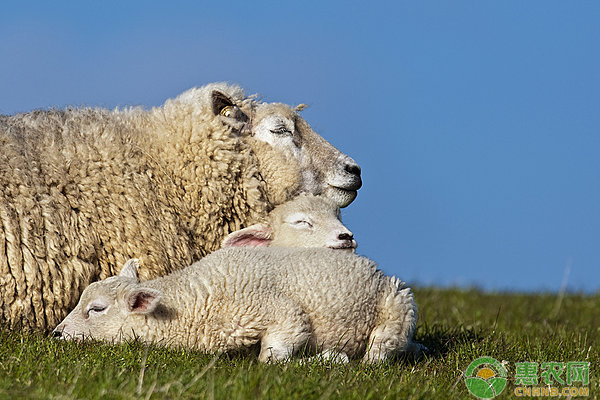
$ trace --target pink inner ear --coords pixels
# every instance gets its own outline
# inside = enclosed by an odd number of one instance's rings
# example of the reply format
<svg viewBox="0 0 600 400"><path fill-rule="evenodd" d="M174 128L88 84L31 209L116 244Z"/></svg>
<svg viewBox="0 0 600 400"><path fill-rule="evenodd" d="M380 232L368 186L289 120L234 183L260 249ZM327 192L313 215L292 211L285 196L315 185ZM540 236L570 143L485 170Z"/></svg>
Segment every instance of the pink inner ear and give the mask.
<svg viewBox="0 0 600 400"><path fill-rule="evenodd" d="M135 294L130 305L131 311L136 312L143 312L147 311L150 306L155 298L156 297L148 293L140 292Z"/></svg>
<svg viewBox="0 0 600 400"><path fill-rule="evenodd" d="M256 235L249 234L247 235L240 235L228 241L225 245L225 247L255 247L268 246L270 242L270 239L256 236Z"/></svg>
<svg viewBox="0 0 600 400"><path fill-rule="evenodd" d="M271 231L267 225L263 224L256 224L232 233L224 239L222 246L225 247L250 247L269 246L271 241L270 235Z"/></svg>

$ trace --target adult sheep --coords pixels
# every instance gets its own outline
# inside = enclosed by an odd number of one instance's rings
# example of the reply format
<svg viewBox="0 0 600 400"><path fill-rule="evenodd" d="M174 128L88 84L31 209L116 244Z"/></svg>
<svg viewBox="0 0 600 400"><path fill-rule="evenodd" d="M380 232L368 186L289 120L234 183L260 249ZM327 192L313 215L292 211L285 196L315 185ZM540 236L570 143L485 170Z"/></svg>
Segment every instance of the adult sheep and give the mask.
<svg viewBox="0 0 600 400"><path fill-rule="evenodd" d="M190 90L156 108L149 110L134 108L110 111L103 109L79 108L33 112L0 117L0 323L30 329L44 330L55 326L76 304L82 290L92 282L116 274L125 261L135 255L147 267L140 270L141 279L151 279L184 267L217 249L227 234L258 221L274 206L304 192L322 194L343 207L352 202L361 183L360 170L355 162L320 137L291 107L281 104L262 103L246 96L240 87L219 83Z"/></svg>

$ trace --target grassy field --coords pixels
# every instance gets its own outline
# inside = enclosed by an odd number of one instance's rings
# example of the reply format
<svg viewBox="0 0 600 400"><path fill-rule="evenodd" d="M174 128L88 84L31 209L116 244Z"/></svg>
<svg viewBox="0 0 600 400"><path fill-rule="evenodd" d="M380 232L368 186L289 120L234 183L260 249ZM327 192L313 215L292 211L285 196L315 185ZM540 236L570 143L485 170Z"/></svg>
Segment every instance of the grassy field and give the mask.
<svg viewBox="0 0 600 400"><path fill-rule="evenodd" d="M476 398L467 391L462 374L472 360L482 356L489 356L506 362L508 385L499 398L515 398L515 362L550 362L590 361L589 399L600 397L600 381L598 373L600 334L600 296L567 295L561 299L554 295L493 294L449 289L415 288L415 294L419 307L420 317L416 339L429 347L430 351L423 359L416 361L401 359L381 365L365 365L355 362L345 365L333 365L326 362L292 362L281 365L261 365L253 357L205 355L201 353L152 347L137 343L108 346L97 343L65 343L37 335L28 335L0 329L0 399L40 398L69 399L251 399L255 398L278 399L395 399Z"/></svg>

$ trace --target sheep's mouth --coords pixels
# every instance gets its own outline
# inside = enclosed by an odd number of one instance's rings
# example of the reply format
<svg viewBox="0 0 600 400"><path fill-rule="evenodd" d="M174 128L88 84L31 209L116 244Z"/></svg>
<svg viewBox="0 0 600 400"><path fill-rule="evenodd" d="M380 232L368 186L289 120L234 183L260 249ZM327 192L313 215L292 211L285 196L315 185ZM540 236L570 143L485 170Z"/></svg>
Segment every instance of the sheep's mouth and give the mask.
<svg viewBox="0 0 600 400"><path fill-rule="evenodd" d="M358 174L347 174L342 176L338 176L328 179L327 180L327 184L333 188L343 191L354 192L358 191L362 186L362 180L359 172Z"/></svg>
<svg viewBox="0 0 600 400"><path fill-rule="evenodd" d="M342 208L347 206L354 201L357 196L357 190L353 190L345 188L329 185L325 193L326 197L327 197L334 201L338 206Z"/></svg>

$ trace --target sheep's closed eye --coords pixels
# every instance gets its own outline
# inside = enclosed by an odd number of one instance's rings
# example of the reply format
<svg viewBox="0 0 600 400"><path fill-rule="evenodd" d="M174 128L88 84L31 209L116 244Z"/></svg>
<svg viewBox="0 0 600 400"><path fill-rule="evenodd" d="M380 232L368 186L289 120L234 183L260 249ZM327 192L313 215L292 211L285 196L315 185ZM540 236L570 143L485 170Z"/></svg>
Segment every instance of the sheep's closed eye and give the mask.
<svg viewBox="0 0 600 400"><path fill-rule="evenodd" d="M274 129L271 129L270 132L277 135L290 134L291 134L291 131L287 128L285 126L281 126Z"/></svg>
<svg viewBox="0 0 600 400"><path fill-rule="evenodd" d="M306 220L297 220L292 223L295 227L302 228L311 228L313 227L312 223Z"/></svg>

